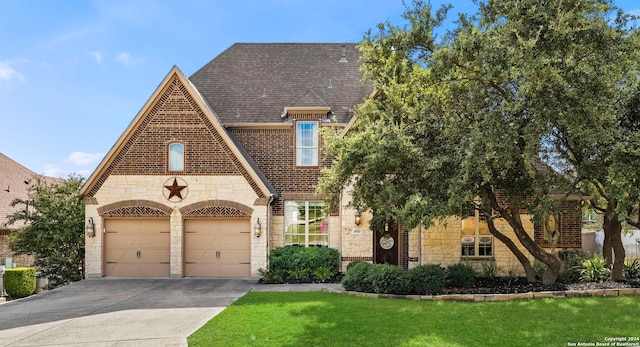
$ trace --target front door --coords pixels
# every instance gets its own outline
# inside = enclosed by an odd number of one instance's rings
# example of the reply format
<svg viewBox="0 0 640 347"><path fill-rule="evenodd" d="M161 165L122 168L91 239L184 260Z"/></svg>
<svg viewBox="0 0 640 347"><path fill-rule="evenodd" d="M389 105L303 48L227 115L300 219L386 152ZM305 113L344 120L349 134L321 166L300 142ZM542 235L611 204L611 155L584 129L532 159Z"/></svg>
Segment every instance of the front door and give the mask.
<svg viewBox="0 0 640 347"><path fill-rule="evenodd" d="M382 264L387 263L393 265L399 265L398 258L399 243L398 232L398 225L395 221L391 220L373 229L375 235L374 240L375 258L375 262Z"/></svg>

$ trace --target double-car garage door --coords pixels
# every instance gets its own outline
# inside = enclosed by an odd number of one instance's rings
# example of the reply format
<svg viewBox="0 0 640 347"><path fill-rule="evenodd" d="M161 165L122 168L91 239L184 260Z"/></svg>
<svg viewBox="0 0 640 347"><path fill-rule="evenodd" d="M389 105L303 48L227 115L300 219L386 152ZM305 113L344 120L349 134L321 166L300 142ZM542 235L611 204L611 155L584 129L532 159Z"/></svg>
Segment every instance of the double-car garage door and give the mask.
<svg viewBox="0 0 640 347"><path fill-rule="evenodd" d="M183 247L183 275L189 277L250 277L250 219L190 219L184 221ZM115 219L105 219L105 275L115 277L168 277L170 273L170 224L168 219Z"/></svg>

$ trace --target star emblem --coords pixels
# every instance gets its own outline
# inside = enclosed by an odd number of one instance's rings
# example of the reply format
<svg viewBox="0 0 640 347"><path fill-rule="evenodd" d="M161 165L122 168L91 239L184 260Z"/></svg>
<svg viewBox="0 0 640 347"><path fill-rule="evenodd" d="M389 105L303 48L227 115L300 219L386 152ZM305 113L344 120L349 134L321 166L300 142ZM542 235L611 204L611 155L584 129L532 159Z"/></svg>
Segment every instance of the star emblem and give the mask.
<svg viewBox="0 0 640 347"><path fill-rule="evenodd" d="M176 178L174 178L173 183L172 185L165 185L164 187L169 190L169 196L166 198L170 200L171 198L175 196L179 198L181 201L183 198L181 192L181 191L188 186L184 185L184 186L179 185Z"/></svg>

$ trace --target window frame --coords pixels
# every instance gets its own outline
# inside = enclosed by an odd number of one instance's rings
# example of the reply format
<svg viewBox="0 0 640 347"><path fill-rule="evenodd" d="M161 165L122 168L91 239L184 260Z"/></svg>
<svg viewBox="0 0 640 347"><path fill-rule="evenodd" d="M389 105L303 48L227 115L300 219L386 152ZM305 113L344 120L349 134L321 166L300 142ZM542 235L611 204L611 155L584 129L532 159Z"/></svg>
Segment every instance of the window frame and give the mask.
<svg viewBox="0 0 640 347"><path fill-rule="evenodd" d="M185 144L181 142L170 142L167 147L167 170L170 172L183 172L185 167ZM172 163L177 160L180 160L181 167L179 169L174 167ZM174 146L180 146L181 150L181 153L178 153L172 150ZM175 157L175 155L179 155L182 157Z"/></svg>
<svg viewBox="0 0 640 347"><path fill-rule="evenodd" d="M295 165L298 167L315 167L319 166L319 121L296 121L295 130ZM303 129L301 128L306 125L311 125L312 129ZM310 151L311 155L309 156L302 155L301 153ZM305 163L304 159L311 158L311 163ZM311 136L308 137L304 136L306 132L311 132ZM304 143L309 140L313 142L309 145Z"/></svg>
<svg viewBox="0 0 640 347"><path fill-rule="evenodd" d="M287 200L284 204L284 211L285 215L284 222L284 245L296 245L306 247L314 246L329 247L329 232L328 223L330 217L326 203L322 201L313 201ZM294 239L304 237L304 243L300 242L288 241L290 237ZM295 233L288 232L293 225L297 225ZM304 220L300 219L300 212L302 207L304 210ZM318 232L312 232L315 227L314 222L320 222L317 226ZM300 232L300 226L303 226L303 233Z"/></svg>
<svg viewBox="0 0 640 347"><path fill-rule="evenodd" d="M480 223L487 223L486 216L481 216L480 211L471 204L467 207L463 206L463 210L461 214L462 223L461 228L461 245L460 249L461 253L461 258L466 259L472 259L474 258L489 259L495 256L494 239L493 235L480 233ZM473 218L473 235L467 235L463 233L464 224L469 218ZM473 254L469 254L471 249L473 250ZM472 243L467 239L473 239Z"/></svg>

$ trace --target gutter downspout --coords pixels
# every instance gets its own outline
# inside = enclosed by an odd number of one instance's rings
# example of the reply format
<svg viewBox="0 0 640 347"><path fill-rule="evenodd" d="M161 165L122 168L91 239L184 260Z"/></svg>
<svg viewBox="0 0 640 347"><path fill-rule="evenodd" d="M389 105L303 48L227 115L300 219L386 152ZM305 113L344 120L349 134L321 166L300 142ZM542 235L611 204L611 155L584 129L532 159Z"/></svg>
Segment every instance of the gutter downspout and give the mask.
<svg viewBox="0 0 640 347"><path fill-rule="evenodd" d="M272 194L271 192L267 205L267 214L266 219L267 221L266 226L267 230L266 235L266 255L267 257L266 262L267 266L267 270L269 270L270 266L269 260L270 252L270 241L269 243L270 237L272 207L271 204L273 202L274 198L273 192Z"/></svg>

